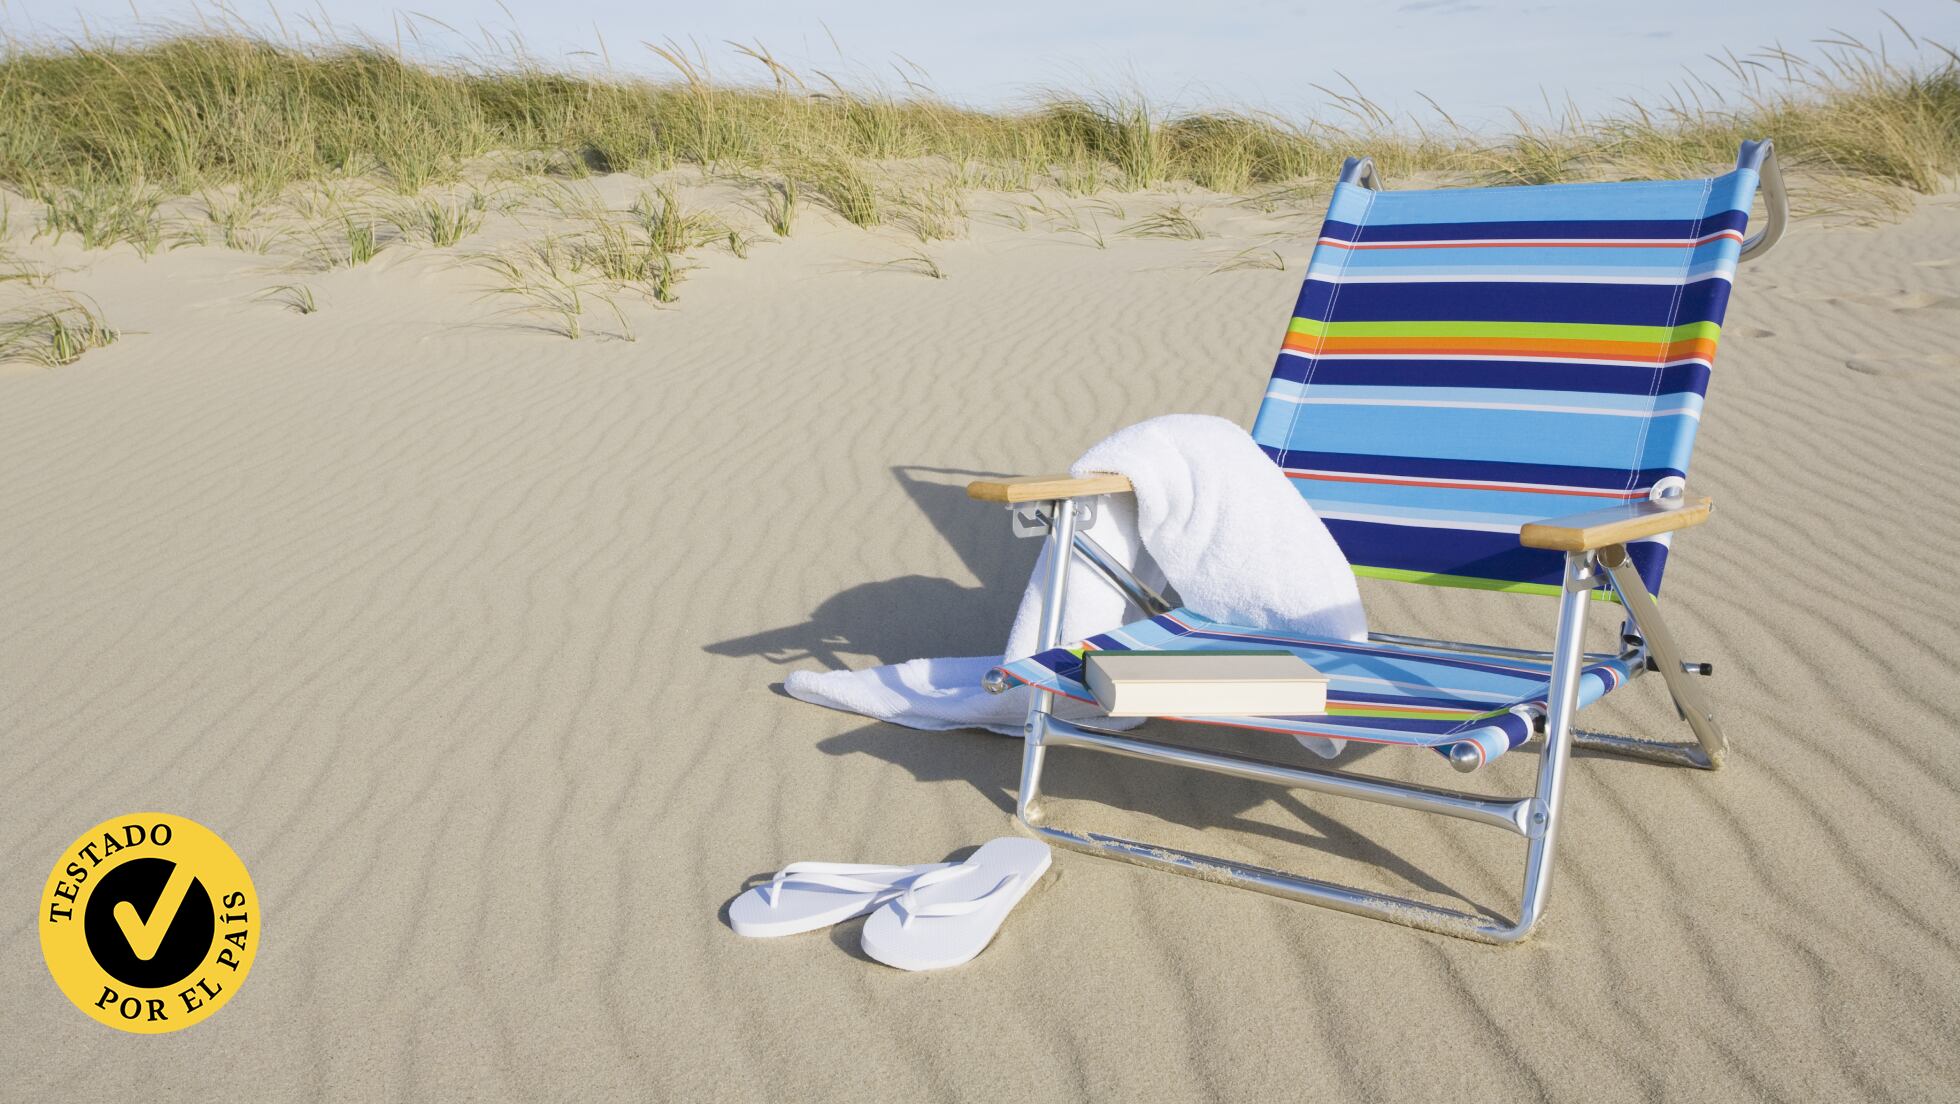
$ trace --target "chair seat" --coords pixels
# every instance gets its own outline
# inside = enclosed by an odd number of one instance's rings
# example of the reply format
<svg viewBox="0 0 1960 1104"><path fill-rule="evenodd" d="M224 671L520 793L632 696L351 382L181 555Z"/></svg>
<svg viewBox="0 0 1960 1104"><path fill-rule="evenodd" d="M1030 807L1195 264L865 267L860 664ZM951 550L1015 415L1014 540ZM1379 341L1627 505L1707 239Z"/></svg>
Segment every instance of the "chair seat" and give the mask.
<svg viewBox="0 0 1960 1104"><path fill-rule="evenodd" d="M1083 683L1084 652L1098 650L1242 650L1249 646L1281 648L1295 653L1329 679L1327 715L1287 717L1178 717L1170 719L1305 736L1432 748L1447 755L1458 745L1469 745L1485 762L1528 740L1547 709L1551 664L1521 659L1485 657L1397 644L1349 641L1223 624L1182 608L1071 644L996 668L1008 678L1094 705L1094 698ZM1609 659L1586 664L1578 688L1579 706L1590 704L1630 679L1626 663Z"/></svg>

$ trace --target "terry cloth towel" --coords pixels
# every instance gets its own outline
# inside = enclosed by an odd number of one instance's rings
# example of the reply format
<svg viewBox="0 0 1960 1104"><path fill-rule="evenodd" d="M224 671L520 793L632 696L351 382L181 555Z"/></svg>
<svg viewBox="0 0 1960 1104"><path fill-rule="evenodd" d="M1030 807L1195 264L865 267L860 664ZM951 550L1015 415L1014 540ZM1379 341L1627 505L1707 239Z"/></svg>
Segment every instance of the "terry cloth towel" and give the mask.
<svg viewBox="0 0 1960 1104"><path fill-rule="evenodd" d="M1282 472L1239 425L1218 417L1171 414L1123 429L1086 451L1070 470L1075 475L1114 471L1130 478L1135 494L1106 496L1098 501L1093 525L1082 530L1153 589L1174 588L1182 605L1229 624L1360 640L1367 630L1357 585L1347 560L1323 523ZM793 672L786 679L785 690L798 699L920 729L983 728L1020 736L1031 690L1023 685L997 695L986 693L979 681L994 666L1035 653L1047 552L1045 545L1025 591L1002 656L922 659L860 671ZM1148 616L1079 557L1072 556L1062 628L1063 641L1079 640ZM1057 700L1057 715L1080 718L1102 716L1092 705ZM1340 742L1304 736L1301 743L1331 758Z"/></svg>

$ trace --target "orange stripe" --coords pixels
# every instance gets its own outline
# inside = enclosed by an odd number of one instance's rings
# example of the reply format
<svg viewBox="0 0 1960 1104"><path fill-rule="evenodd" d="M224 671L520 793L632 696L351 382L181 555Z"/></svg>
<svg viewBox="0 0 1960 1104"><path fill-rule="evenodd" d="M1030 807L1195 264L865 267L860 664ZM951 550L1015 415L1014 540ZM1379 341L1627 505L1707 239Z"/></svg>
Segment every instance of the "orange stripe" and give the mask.
<svg viewBox="0 0 1960 1104"><path fill-rule="evenodd" d="M1426 338L1410 337L1323 337L1295 332L1287 335L1283 348L1312 355L1367 354L1450 354L1545 356L1643 361L1691 358L1713 359L1717 345L1715 339L1689 338L1667 343L1538 338L1493 338L1471 337Z"/></svg>

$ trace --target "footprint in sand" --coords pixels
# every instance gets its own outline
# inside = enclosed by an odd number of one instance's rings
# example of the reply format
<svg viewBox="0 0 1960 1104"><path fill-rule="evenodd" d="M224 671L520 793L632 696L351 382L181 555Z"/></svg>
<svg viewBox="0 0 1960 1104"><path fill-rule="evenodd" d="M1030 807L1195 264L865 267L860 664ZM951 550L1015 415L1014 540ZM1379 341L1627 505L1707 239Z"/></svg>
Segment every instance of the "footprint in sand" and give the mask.
<svg viewBox="0 0 1960 1104"><path fill-rule="evenodd" d="M1923 379L1960 374L1960 356L1945 354L1924 354L1920 355L1857 357L1846 361L1846 367L1853 372L1871 376L1895 379Z"/></svg>
<svg viewBox="0 0 1960 1104"><path fill-rule="evenodd" d="M1744 327L1738 331L1741 336L1752 339L1772 338L1776 336L1775 331L1760 327Z"/></svg>
<svg viewBox="0 0 1960 1104"><path fill-rule="evenodd" d="M1949 310L1960 309L1960 296L1923 292L1899 296L1892 305L1895 310L1902 311L1928 309Z"/></svg>
<svg viewBox="0 0 1960 1104"><path fill-rule="evenodd" d="M1960 296L1942 293L1894 289L1883 293L1843 296L1829 296L1817 297L1811 301L1832 305L1849 304L1887 309L1897 312L1904 312L1928 309L1947 310L1960 309Z"/></svg>

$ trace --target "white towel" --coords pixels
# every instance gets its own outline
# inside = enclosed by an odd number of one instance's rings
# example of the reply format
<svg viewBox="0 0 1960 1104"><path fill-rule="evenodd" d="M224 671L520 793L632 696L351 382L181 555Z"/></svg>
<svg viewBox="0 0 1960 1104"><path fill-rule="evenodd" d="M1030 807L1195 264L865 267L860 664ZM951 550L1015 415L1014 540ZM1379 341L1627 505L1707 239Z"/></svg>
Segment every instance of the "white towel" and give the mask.
<svg viewBox="0 0 1960 1104"><path fill-rule="evenodd" d="M1085 533L1155 590L1169 583L1185 606L1226 623L1358 640L1366 636L1366 621L1351 567L1323 523L1243 429L1226 419L1172 414L1123 429L1088 450L1070 469L1075 475L1114 471L1130 478L1136 494L1103 497ZM1029 701L1026 686L994 696L980 688L980 680L1003 656L919 659L861 671L793 672L784 689L798 699L922 730L976 727L1019 736ZM1095 570L1072 556L1062 630L1063 642L1079 640L1146 616ZM1047 552L1044 547L1020 605L1003 654L1009 660L1035 653ZM1059 701L1060 716L1101 716L1091 705ZM1303 737L1301 743L1330 756L1339 750L1338 742Z"/></svg>

